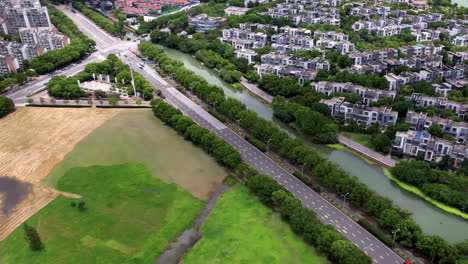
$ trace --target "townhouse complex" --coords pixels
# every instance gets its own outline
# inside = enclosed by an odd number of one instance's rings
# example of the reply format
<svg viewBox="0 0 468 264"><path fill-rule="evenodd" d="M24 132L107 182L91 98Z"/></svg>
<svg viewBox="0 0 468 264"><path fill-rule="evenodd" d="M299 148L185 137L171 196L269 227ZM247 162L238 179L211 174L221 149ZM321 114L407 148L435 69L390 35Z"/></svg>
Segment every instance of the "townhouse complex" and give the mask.
<svg viewBox="0 0 468 264"><path fill-rule="evenodd" d="M23 65L24 60L30 61L48 51L61 49L71 43L69 37L60 34L57 29L53 27L46 7L42 7L39 0L5 0L0 2L0 32L4 34L17 35L21 36L21 43L0 40L0 73L4 74L16 70Z"/></svg>
<svg viewBox="0 0 468 264"><path fill-rule="evenodd" d="M441 138L433 137L429 132L410 130L406 132L397 132L394 143L392 147L392 153L406 158L411 157L423 157L424 160L430 162L438 162L445 156L449 156L454 159L455 163L454 166L459 167L464 160L468 157L468 149L465 143L452 142Z"/></svg>
<svg viewBox="0 0 468 264"><path fill-rule="evenodd" d="M398 118L398 112L393 111L391 107L373 107L362 104L355 104L346 102L344 97L334 97L330 99L321 99L320 102L326 105L330 108L332 116L336 117L340 116L344 118L344 122L347 123L351 120L355 120L359 125L371 126L377 123L384 127L388 126L390 124L395 125Z"/></svg>

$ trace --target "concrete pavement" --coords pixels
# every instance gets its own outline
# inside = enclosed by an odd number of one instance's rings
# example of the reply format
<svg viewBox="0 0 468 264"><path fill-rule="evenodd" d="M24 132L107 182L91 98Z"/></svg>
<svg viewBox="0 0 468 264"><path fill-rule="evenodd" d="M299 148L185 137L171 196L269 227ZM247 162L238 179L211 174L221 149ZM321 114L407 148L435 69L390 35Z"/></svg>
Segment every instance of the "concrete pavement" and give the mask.
<svg viewBox="0 0 468 264"><path fill-rule="evenodd" d="M385 156L356 142L344 136L340 135L339 136L339 142L349 148L360 153L361 154L381 164L390 168L393 168L398 163L389 156Z"/></svg>

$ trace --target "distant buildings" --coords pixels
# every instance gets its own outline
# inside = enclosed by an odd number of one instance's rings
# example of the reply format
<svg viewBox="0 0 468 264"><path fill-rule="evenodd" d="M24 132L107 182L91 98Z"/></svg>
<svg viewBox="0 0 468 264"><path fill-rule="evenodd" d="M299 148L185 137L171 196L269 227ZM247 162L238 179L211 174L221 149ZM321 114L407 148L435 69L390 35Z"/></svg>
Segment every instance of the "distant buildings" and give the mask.
<svg viewBox="0 0 468 264"><path fill-rule="evenodd" d="M0 3L0 16L3 18L5 26L2 26L2 29L7 31L3 33L15 35L19 33L19 29L22 28L48 27L52 27L47 9L46 7L42 7L39 0L2 0Z"/></svg>
<svg viewBox="0 0 468 264"><path fill-rule="evenodd" d="M176 7L183 6L189 4L189 0L116 0L115 3L116 7L120 9L125 13L129 15L133 15L137 16L141 15L156 14L161 12L163 6L167 6Z"/></svg>
<svg viewBox="0 0 468 264"><path fill-rule="evenodd" d="M415 131L411 130L406 132L397 132L392 147L392 153L399 156L406 158L420 156L426 161L431 162L436 162L441 161L444 156L449 156L455 160L455 167L460 166L461 162L467 158L468 158L468 150L465 144L463 143L452 142L447 140L431 136L429 133L422 131Z"/></svg>
<svg viewBox="0 0 468 264"><path fill-rule="evenodd" d="M408 123L411 129L419 131L423 130L427 132L427 129L433 125L439 125L442 129L443 133L450 135L457 139L460 142L465 142L468 138L468 123L464 122L456 122L451 119L447 119L436 116L428 116L427 113L421 112L419 113L411 111L408 111L406 118L406 123Z"/></svg>
<svg viewBox="0 0 468 264"><path fill-rule="evenodd" d="M48 51L61 49L71 43L69 37L62 35L55 29L51 23L48 12L46 7L42 7L39 0L4 0L0 2L0 32L12 35L20 35L22 43L4 41L0 40L0 67L1 72L5 73L9 71L15 71L22 66L24 60L31 60L46 53Z"/></svg>
<svg viewBox="0 0 468 264"><path fill-rule="evenodd" d="M1 74L5 74L9 72L14 71L20 67L17 58L14 56L6 56L0 55L0 72Z"/></svg>
<svg viewBox="0 0 468 264"><path fill-rule="evenodd" d="M448 99L444 97L435 97L425 96L418 93L414 93L409 97L413 102L415 106L420 106L424 107L431 106L435 106L438 110L442 111L446 109L451 109L458 116L463 120L464 120L468 113L468 104L461 102L456 102Z"/></svg>
<svg viewBox="0 0 468 264"><path fill-rule="evenodd" d="M222 17L211 17L206 14L200 14L189 18L189 26L191 26L195 27L195 31L201 33L206 33L217 28L221 25L227 23L227 19Z"/></svg>
<svg viewBox="0 0 468 264"><path fill-rule="evenodd" d="M22 43L31 44L41 45L45 46L49 50L56 50L61 49L66 46L70 44L70 38L59 33L55 30L54 32L53 28L21 28L19 33L22 41Z"/></svg>
<svg viewBox="0 0 468 264"><path fill-rule="evenodd" d="M360 104L353 104L345 101L345 97L336 97L329 99L321 99L320 103L326 104L330 108L332 116L337 117L342 116L347 124L350 120L354 120L360 125L370 126L377 123L384 127L390 124L396 124L398 116L398 112L392 111L392 107L372 107Z"/></svg>
<svg viewBox="0 0 468 264"><path fill-rule="evenodd" d="M395 99L396 95L396 91L391 91L379 89L374 89L350 83L332 82L328 82L323 81L319 82L314 82L310 85L318 92L320 92L328 96L335 92L346 94L353 93L358 94L362 98L361 102L365 105L369 105L373 102L376 102L381 99L388 97Z"/></svg>
<svg viewBox="0 0 468 264"><path fill-rule="evenodd" d="M240 16L245 15L250 8L241 7L231 6L227 8L224 11L226 15L235 15Z"/></svg>

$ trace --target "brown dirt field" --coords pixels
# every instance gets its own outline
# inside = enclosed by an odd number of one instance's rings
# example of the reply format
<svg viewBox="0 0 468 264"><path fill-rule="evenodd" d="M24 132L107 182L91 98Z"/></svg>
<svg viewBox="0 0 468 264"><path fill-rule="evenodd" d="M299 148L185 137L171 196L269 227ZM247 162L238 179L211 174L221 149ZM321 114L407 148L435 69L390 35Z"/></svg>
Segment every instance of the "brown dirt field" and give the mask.
<svg viewBox="0 0 468 264"><path fill-rule="evenodd" d="M116 114L120 110L111 109L85 108L81 109L65 108L17 108L17 111L0 120L0 176L6 176L13 177L19 180L33 184L27 198L18 205L8 216L0 214L0 242L4 239L20 225L59 195L63 195L74 198L81 198L77 195L60 192L48 187L39 184L50 172L79 141ZM5 198L0 195L0 199Z"/></svg>
<svg viewBox="0 0 468 264"><path fill-rule="evenodd" d="M6 239L11 232L12 232L30 217L36 213L50 202L56 198L60 193L48 187L43 186L39 184L34 184L27 198L23 201L16 207L12 213L7 216L0 214L0 241Z"/></svg>
<svg viewBox="0 0 468 264"><path fill-rule="evenodd" d="M72 150L75 144L118 112L118 109L110 109L88 108L79 109L69 108L18 108L16 112L0 120L0 165L0 175L14 177L20 180L32 183L38 183L47 176L54 166L60 162L68 152Z"/></svg>

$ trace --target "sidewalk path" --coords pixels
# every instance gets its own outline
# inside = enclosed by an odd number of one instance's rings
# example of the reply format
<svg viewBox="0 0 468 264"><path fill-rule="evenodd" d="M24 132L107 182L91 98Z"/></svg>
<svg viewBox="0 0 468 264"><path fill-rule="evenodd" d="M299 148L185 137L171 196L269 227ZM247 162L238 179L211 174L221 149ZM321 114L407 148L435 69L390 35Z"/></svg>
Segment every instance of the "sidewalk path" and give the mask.
<svg viewBox="0 0 468 264"><path fill-rule="evenodd" d="M272 103L273 99L273 96L267 93L260 89L255 85L251 83L246 79L243 77L242 76L240 83L250 91L256 95L269 103Z"/></svg>
<svg viewBox="0 0 468 264"><path fill-rule="evenodd" d="M397 162L394 160L389 156L385 156L360 144L344 136L340 135L339 136L339 142L349 148L360 153L361 154L371 159L380 163L381 164L390 168L396 166Z"/></svg>

